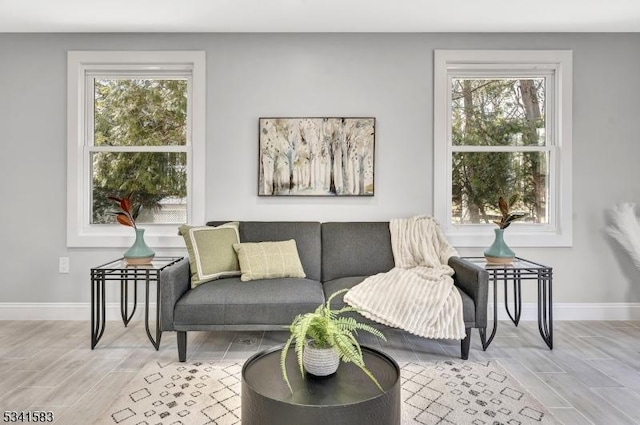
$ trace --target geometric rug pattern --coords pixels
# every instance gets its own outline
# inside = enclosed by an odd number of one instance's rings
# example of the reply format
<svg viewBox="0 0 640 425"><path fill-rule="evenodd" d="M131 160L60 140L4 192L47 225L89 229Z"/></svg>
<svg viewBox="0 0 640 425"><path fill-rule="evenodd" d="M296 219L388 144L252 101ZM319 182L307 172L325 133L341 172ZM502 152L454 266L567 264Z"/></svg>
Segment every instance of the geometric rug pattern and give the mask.
<svg viewBox="0 0 640 425"><path fill-rule="evenodd" d="M453 361L444 361L431 363L404 363L401 368L403 424L429 424L448 425L471 424L475 425L496 424L522 425L527 424L559 424L547 409L504 370L493 362Z"/></svg>
<svg viewBox="0 0 640 425"><path fill-rule="evenodd" d="M457 361L399 363L401 370L402 404L402 425L499 425L560 424L547 410L511 376L494 362ZM102 414L96 424L141 425L237 425L241 424L241 363L221 361L160 364L156 362L148 363L119 395L111 407Z"/></svg>
<svg viewBox="0 0 640 425"><path fill-rule="evenodd" d="M147 425L162 424L183 425L190 424L233 425L240 424L241 364L225 362L213 363L201 362L160 364L156 362L145 366L121 393L112 406L96 423L100 424Z"/></svg>

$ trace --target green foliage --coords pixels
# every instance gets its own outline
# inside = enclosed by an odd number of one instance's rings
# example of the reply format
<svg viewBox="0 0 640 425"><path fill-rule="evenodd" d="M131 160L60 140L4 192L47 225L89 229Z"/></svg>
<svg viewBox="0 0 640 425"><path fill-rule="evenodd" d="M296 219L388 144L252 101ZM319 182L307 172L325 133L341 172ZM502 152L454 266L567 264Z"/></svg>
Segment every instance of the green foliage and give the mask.
<svg viewBox="0 0 640 425"><path fill-rule="evenodd" d="M186 140L187 80L120 79L95 80L95 146L161 146L186 145Z"/></svg>
<svg viewBox="0 0 640 425"><path fill-rule="evenodd" d="M479 79L453 79L452 94L452 145L467 147L465 151L454 151L452 159L452 214L457 223L489 223L500 219L501 215L495 204L495 199L502 193L521 193L515 207L526 212L528 221L539 223L546 222L547 185L548 181L547 169L548 155L535 149L545 144L545 90L544 79ZM508 148L516 146L530 151L509 153ZM489 152L481 150L488 148L494 149ZM495 149L507 148L501 152Z"/></svg>
<svg viewBox="0 0 640 425"><path fill-rule="evenodd" d="M186 198L186 154L182 152L136 152L135 147L154 147L185 146L187 134L187 80L121 79L95 79L94 127L94 146L122 148L129 151L95 152L91 158L93 179L92 183L93 213L93 223L113 222L113 218L108 213L109 204L107 197L115 193L136 193L138 201L148 210L156 209L160 200L169 197Z"/></svg>
<svg viewBox="0 0 640 425"><path fill-rule="evenodd" d="M358 311L352 307L347 307L337 310L332 310L330 305L332 300L338 295L346 293L349 289L342 289L332 294L325 303L321 305L312 313L297 316L289 327L290 336L284 345L281 356L281 369L283 378L292 392L286 369L286 357L291 345L295 343L295 352L300 371L304 379L303 352L307 339L311 339L318 348L333 348L337 350L341 361L354 364L359 368L382 390L381 386L373 375L365 366L361 348L355 337L359 330L368 332L384 340L387 340L382 333L374 327L357 322L354 318L340 316L345 313Z"/></svg>

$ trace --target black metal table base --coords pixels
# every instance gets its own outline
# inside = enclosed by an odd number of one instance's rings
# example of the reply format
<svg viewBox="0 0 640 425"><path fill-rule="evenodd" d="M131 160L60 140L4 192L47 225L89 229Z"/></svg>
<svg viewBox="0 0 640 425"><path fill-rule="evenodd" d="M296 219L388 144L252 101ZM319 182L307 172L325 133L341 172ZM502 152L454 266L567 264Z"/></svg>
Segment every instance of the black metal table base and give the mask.
<svg viewBox="0 0 640 425"><path fill-rule="evenodd" d="M553 349L553 330L552 323L553 325L552 302L552 289L551 272L549 272L548 278L538 278L538 323L539 331L543 339L550 349Z"/></svg>
<svg viewBox="0 0 640 425"><path fill-rule="evenodd" d="M157 293L156 294L156 300L157 308L156 306L155 334L155 338L151 335L149 327L149 291L149 280L147 279L145 283L146 290L145 303L145 327L147 335L156 350L160 350L159 349L162 333L160 329L160 281L156 282Z"/></svg>
<svg viewBox="0 0 640 425"><path fill-rule="evenodd" d="M509 317L517 328L521 317L522 308L521 285L523 280L537 280L538 294L537 307L538 329L543 340L549 348L553 350L553 325L552 302L552 268L526 260L516 258L520 263L533 265L532 267L518 266L490 266L486 268L489 273L489 279L493 284L493 326L490 334L487 339L487 328L479 328L479 334L484 352L488 348L495 336L498 322L497 318L498 314L497 289L498 282L502 282L504 286L504 298L505 308ZM513 314L509 308L508 287L509 280L513 285Z"/></svg>
<svg viewBox="0 0 640 425"><path fill-rule="evenodd" d="M103 334L105 329L106 308L105 295L105 287L104 276L100 273L96 273L95 276L92 272L91 299L91 349L93 350Z"/></svg>
<svg viewBox="0 0 640 425"><path fill-rule="evenodd" d="M128 314L128 291L129 293L128 285L129 281L126 279L121 279L121 315L123 322L126 328L135 313L137 306L137 286L134 281L134 297L133 308L130 314Z"/></svg>
<svg viewBox="0 0 640 425"><path fill-rule="evenodd" d="M106 322L106 281L120 280L120 312L124 326L127 327L136 312L137 302L138 283L145 282L145 328L147 336L155 349L159 350L162 333L160 326L160 272L165 268L179 261L183 257L160 257L156 259L161 265L160 267L150 266L116 266L122 263L121 259L91 269L91 349L94 349L104 333ZM149 322L150 287L151 281L156 283L155 336L151 332ZM129 283L133 283L133 307L129 313Z"/></svg>

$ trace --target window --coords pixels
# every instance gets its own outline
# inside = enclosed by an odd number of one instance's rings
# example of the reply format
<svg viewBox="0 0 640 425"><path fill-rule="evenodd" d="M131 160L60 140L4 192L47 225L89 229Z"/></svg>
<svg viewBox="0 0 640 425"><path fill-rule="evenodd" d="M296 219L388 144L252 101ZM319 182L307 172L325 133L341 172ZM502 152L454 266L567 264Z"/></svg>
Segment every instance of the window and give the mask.
<svg viewBox="0 0 640 425"><path fill-rule="evenodd" d="M570 246L572 241L571 222L571 91L572 53L568 51L466 51L436 50L434 63L434 214L441 224L449 240L456 246L488 246L493 238L494 220L499 220L498 197L514 202L512 210L525 212L524 219L512 224L508 231L508 243L514 246Z"/></svg>
<svg viewBox="0 0 640 425"><path fill-rule="evenodd" d="M77 52L68 53L68 211L67 246L125 247L131 244L131 230L115 223L114 216L108 213L116 208L108 196L127 196L133 193L136 202L143 205L137 221L146 229L145 237L150 245L161 247L179 247L183 245L176 229L180 223L204 221L204 191L205 61L204 52Z"/></svg>

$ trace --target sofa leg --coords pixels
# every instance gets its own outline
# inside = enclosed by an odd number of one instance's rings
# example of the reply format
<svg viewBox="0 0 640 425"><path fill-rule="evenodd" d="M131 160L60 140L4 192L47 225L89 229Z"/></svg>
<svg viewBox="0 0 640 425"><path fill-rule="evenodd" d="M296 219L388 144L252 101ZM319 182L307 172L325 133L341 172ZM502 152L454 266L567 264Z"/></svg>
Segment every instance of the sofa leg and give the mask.
<svg viewBox="0 0 640 425"><path fill-rule="evenodd" d="M466 336L462 341L461 339L461 358L464 360L468 360L471 338L471 328L465 328Z"/></svg>
<svg viewBox="0 0 640 425"><path fill-rule="evenodd" d="M187 332L185 331L177 331L177 340L179 359L180 362L185 362L186 360L187 346Z"/></svg>

